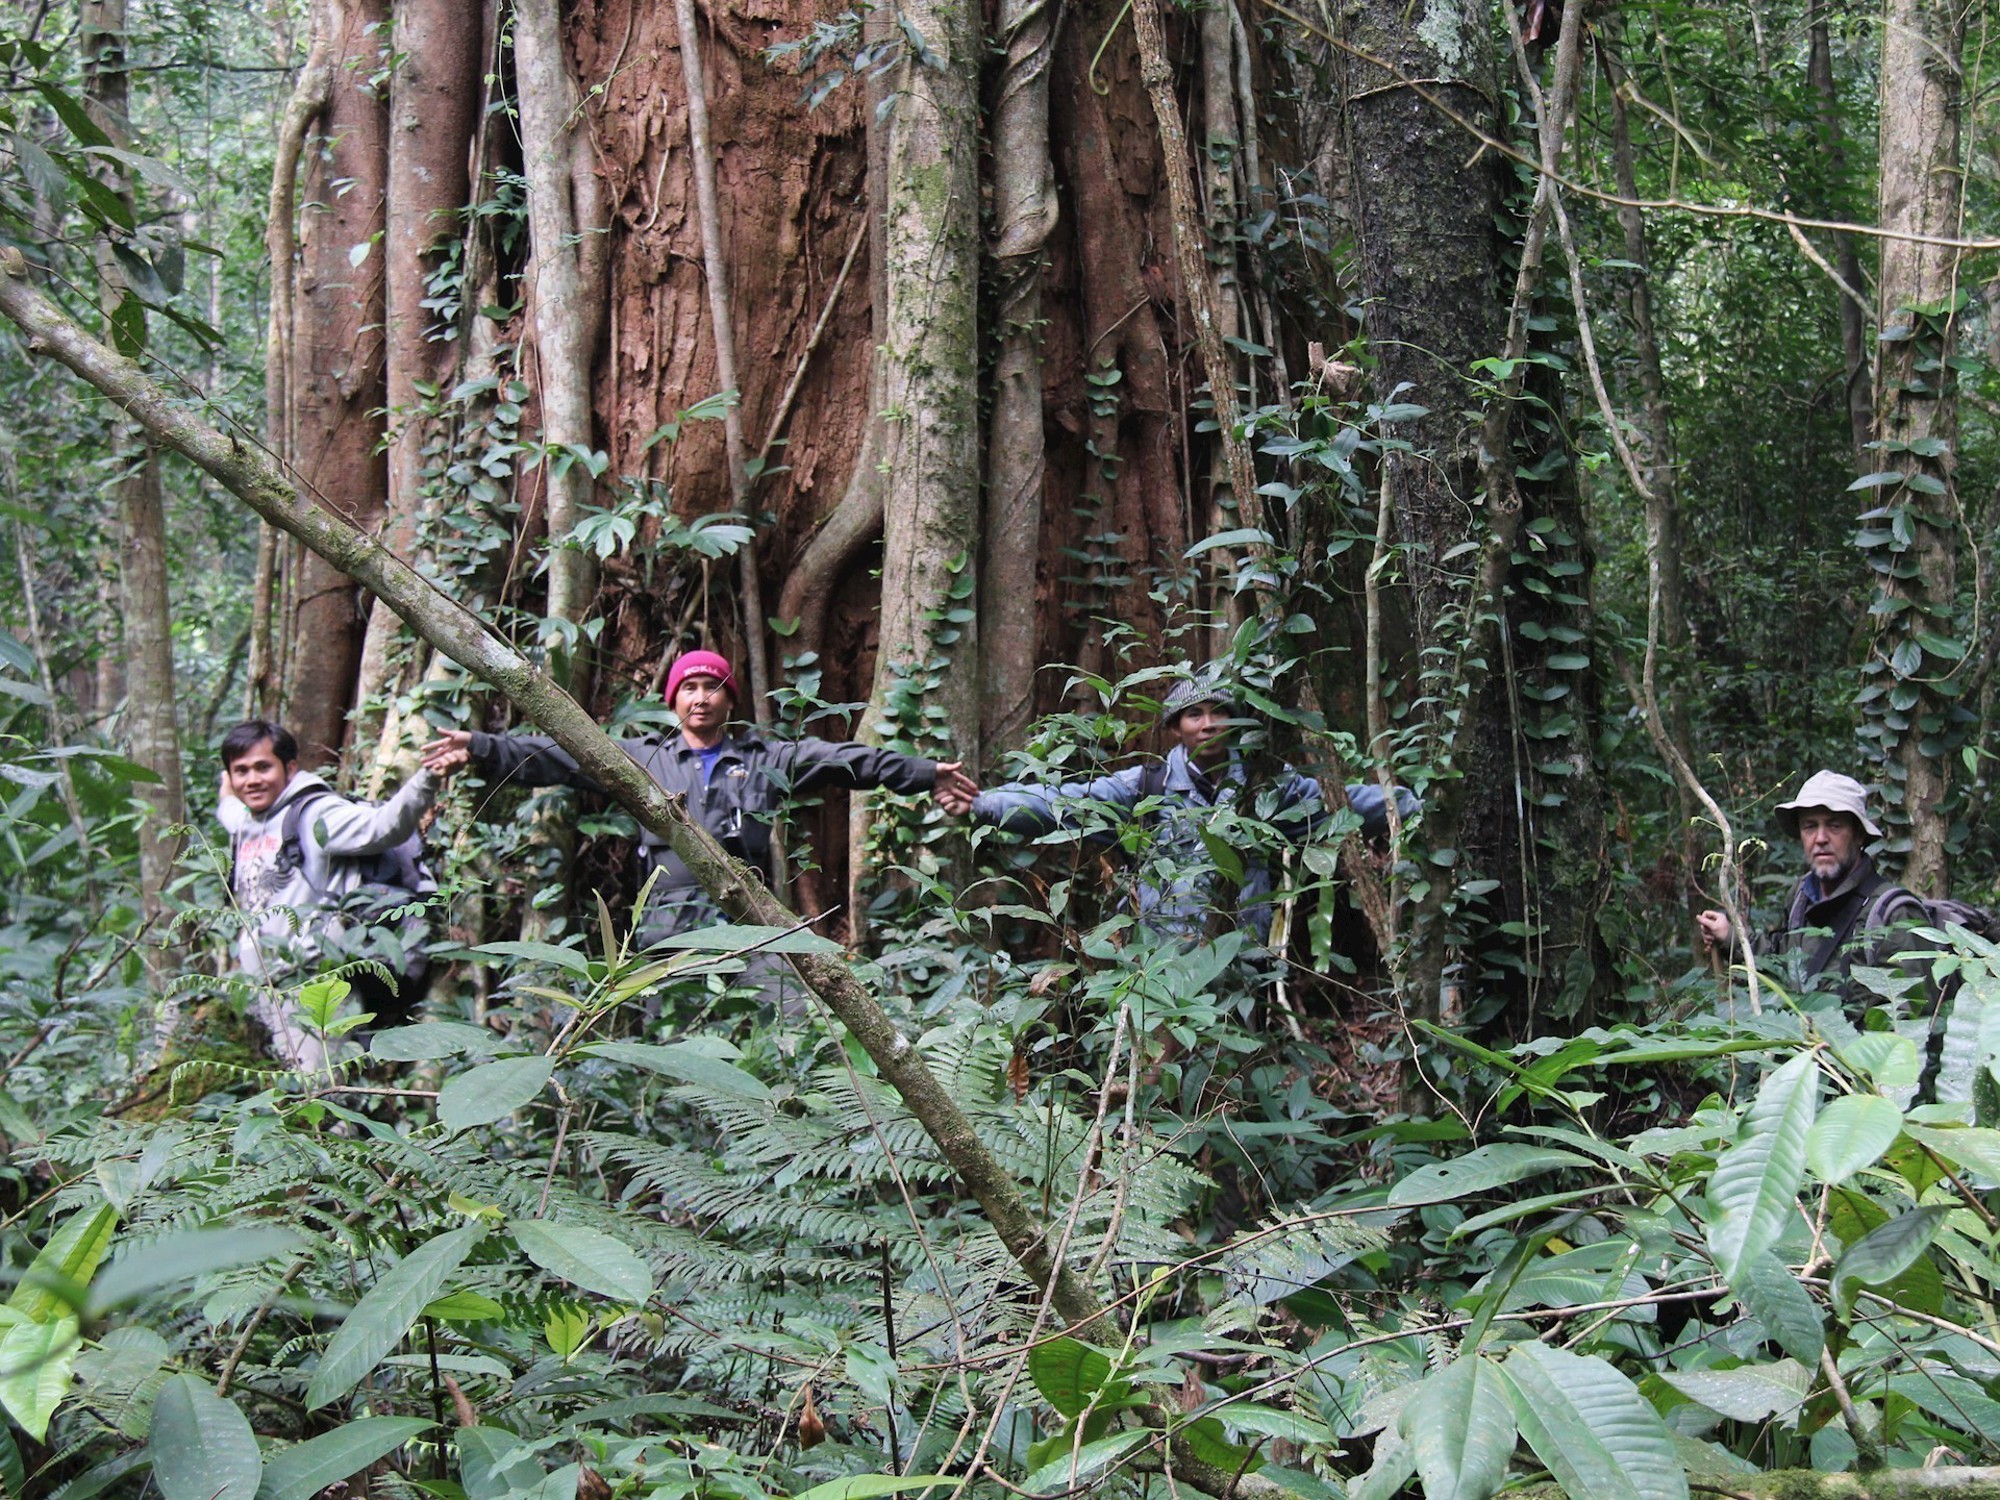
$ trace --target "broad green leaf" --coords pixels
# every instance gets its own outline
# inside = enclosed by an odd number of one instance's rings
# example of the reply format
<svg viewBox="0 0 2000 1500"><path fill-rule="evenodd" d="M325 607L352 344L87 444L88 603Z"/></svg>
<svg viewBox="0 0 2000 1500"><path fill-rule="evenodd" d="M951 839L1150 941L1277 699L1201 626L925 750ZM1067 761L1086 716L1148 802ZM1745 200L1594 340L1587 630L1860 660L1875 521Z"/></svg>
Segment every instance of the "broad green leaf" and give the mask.
<svg viewBox="0 0 2000 1500"><path fill-rule="evenodd" d="M1657 1412L1626 1376L1602 1359L1553 1348L1538 1341L1516 1345L1502 1368L1511 1385L1515 1415L1524 1438L1570 1496L1593 1500L1688 1500L1688 1484L1669 1432Z"/></svg>
<svg viewBox="0 0 2000 1500"><path fill-rule="evenodd" d="M26 1494L26 1472L24 1463L11 1431L4 1422L0 1422L0 1494L22 1496Z"/></svg>
<svg viewBox="0 0 2000 1500"><path fill-rule="evenodd" d="M168 1379L155 1403L149 1443L155 1480L165 1500L255 1500L262 1476L262 1461L254 1433L246 1417L230 1400L217 1396L204 1379L183 1373Z"/></svg>
<svg viewBox="0 0 2000 1500"><path fill-rule="evenodd" d="M1946 1018L1934 1094L1938 1102L1965 1102L1972 1099L1974 1077L1988 1074L2000 1057L2000 979L1985 973L1967 975Z"/></svg>
<svg viewBox="0 0 2000 1500"><path fill-rule="evenodd" d="M931 1474L900 1476L876 1474L846 1477L820 1484L798 1494L793 1500L873 1500L877 1497L938 1485L947 1485L955 1482L950 1476Z"/></svg>
<svg viewBox="0 0 2000 1500"><path fill-rule="evenodd" d="M70 1306L69 1294L86 1287L109 1249L116 1228L117 1214L108 1203L91 1210L80 1210L67 1219L34 1258L6 1305L37 1323L49 1322L66 1312L82 1310Z"/></svg>
<svg viewBox="0 0 2000 1500"><path fill-rule="evenodd" d="M362 1418L331 1431L277 1451L266 1460L257 1500L309 1500L325 1488L339 1483L387 1455L434 1424L423 1418L377 1416Z"/></svg>
<svg viewBox="0 0 2000 1500"><path fill-rule="evenodd" d="M1746 1311L1761 1324L1767 1336L1789 1355L1808 1367L1816 1367L1825 1344L1822 1312L1807 1290L1776 1256L1767 1251L1746 1258L1729 1284Z"/></svg>
<svg viewBox="0 0 2000 1500"><path fill-rule="evenodd" d="M1837 1184L1877 1161L1895 1141L1902 1128L1902 1111L1895 1103L1878 1095L1855 1095L1838 1098L1821 1111L1807 1137L1807 1162L1820 1181Z"/></svg>
<svg viewBox="0 0 2000 1500"><path fill-rule="evenodd" d="M1661 1378L1692 1400L1732 1420L1755 1423L1775 1416L1789 1426L1807 1397L1814 1374L1797 1360L1785 1359L1766 1364L1747 1365L1728 1370L1661 1371Z"/></svg>
<svg viewBox="0 0 2000 1500"><path fill-rule="evenodd" d="M457 1290L433 1301L424 1307L422 1316L456 1322L477 1322L497 1320L506 1317L505 1310L501 1304L481 1294L467 1290Z"/></svg>
<svg viewBox="0 0 2000 1500"><path fill-rule="evenodd" d="M1887 1383L1891 1393L1905 1398L1951 1428L1973 1434L1990 1448L2000 1448L2000 1403L1987 1395L1978 1383L1930 1366L1919 1373L1892 1375Z"/></svg>
<svg viewBox="0 0 2000 1500"><path fill-rule="evenodd" d="M37 1442L44 1441L51 1416L68 1391L79 1345L77 1319L63 1316L47 1322L18 1322L0 1335L0 1405Z"/></svg>
<svg viewBox="0 0 2000 1500"><path fill-rule="evenodd" d="M1234 1431L1284 1439L1296 1443L1333 1445L1336 1440L1329 1426L1299 1411L1287 1410L1250 1402L1231 1401L1218 1415Z"/></svg>
<svg viewBox="0 0 2000 1500"><path fill-rule="evenodd" d="M1382 1431L1376 1438L1370 1470L1348 1486L1349 1500L1393 1500L1416 1473L1416 1459L1414 1449L1393 1426Z"/></svg>
<svg viewBox="0 0 2000 1500"><path fill-rule="evenodd" d="M1073 1418L1083 1411L1111 1373L1111 1362L1104 1353L1073 1338L1062 1337L1035 1346L1028 1355L1029 1374L1041 1396L1065 1418Z"/></svg>
<svg viewBox="0 0 2000 1500"><path fill-rule="evenodd" d="M1021 1484L1031 1494L1091 1486L1091 1482L1152 1439L1153 1434L1143 1430L1125 1430L1083 1444L1080 1450L1073 1453L1066 1441L1060 1454L1032 1471Z"/></svg>
<svg viewBox="0 0 2000 1500"><path fill-rule="evenodd" d="M547 1084L553 1072L553 1061L546 1057L518 1057L486 1063L450 1078L440 1091L437 1108L438 1119L452 1134L505 1118L537 1097Z"/></svg>
<svg viewBox="0 0 2000 1500"><path fill-rule="evenodd" d="M505 1040L486 1028L463 1022L430 1021L379 1031L371 1040L369 1050L374 1057L390 1061L427 1061L462 1055L487 1056L507 1046Z"/></svg>
<svg viewBox="0 0 2000 1500"><path fill-rule="evenodd" d="M273 1226L247 1226L190 1230L134 1246L112 1263L92 1290L89 1309L95 1316L135 1300L161 1287L294 1254L306 1243L297 1233Z"/></svg>
<svg viewBox="0 0 2000 1500"><path fill-rule="evenodd" d="M484 1223L474 1223L432 1238L382 1274L371 1289L350 1312L322 1355L306 1393L307 1410L314 1410L348 1393L396 1346L428 1304L437 1297L450 1277L487 1232Z"/></svg>
<svg viewBox="0 0 2000 1500"><path fill-rule="evenodd" d="M1428 1500L1487 1500L1503 1485L1518 1435L1505 1381L1489 1361L1475 1353L1465 1355L1425 1379L1404 1407L1398 1426L1410 1448Z"/></svg>
<svg viewBox="0 0 2000 1500"><path fill-rule="evenodd" d="M687 1043L651 1044L612 1041L595 1044L582 1050L588 1054L648 1070L690 1084L741 1097L761 1100L770 1098L771 1089L748 1072L718 1058L697 1045Z"/></svg>
<svg viewBox="0 0 2000 1500"><path fill-rule="evenodd" d="M1882 1287L1907 1271L1927 1250L1953 1209L1949 1204L1919 1207L1888 1220L1847 1248L1836 1264L1833 1281L1835 1307L1843 1317L1850 1312L1854 1287Z"/></svg>
<svg viewBox="0 0 2000 1500"><path fill-rule="evenodd" d="M1587 1157L1573 1152L1513 1143L1501 1143L1481 1147L1451 1161L1433 1164L1410 1174L1391 1188L1386 1201L1389 1207L1407 1207L1443 1202L1508 1185L1568 1165L1592 1165Z"/></svg>
<svg viewBox="0 0 2000 1500"><path fill-rule="evenodd" d="M552 1224L545 1220L515 1219L508 1226L521 1250L541 1269L578 1287L630 1303L642 1304L649 1300L654 1288L654 1274L637 1252L610 1235L586 1227Z"/></svg>
<svg viewBox="0 0 2000 1500"><path fill-rule="evenodd" d="M467 1500L498 1500L539 1486L546 1474L528 1443L507 1429L481 1425L457 1429L455 1436L461 1479Z"/></svg>
<svg viewBox="0 0 2000 1500"><path fill-rule="evenodd" d="M1897 1033L1885 1032L1866 1032L1845 1043L1840 1050L1841 1058L1868 1076L1878 1089L1887 1090L1909 1089L1918 1082L1922 1071L1922 1059L1914 1041Z"/></svg>
<svg viewBox="0 0 2000 1500"><path fill-rule="evenodd" d="M1183 1424L1173 1433L1199 1461L1230 1472L1257 1472L1262 1466L1262 1459L1253 1449L1230 1442L1221 1420L1211 1415Z"/></svg>
<svg viewBox="0 0 2000 1500"><path fill-rule="evenodd" d="M1708 1229L1708 1246L1722 1275L1733 1284L1744 1260L1775 1245L1795 1207L1806 1164L1806 1143L1814 1118L1820 1077L1816 1055L1806 1051L1765 1078L1736 1142L1719 1156L1707 1189L1713 1216Z"/></svg>
<svg viewBox="0 0 2000 1500"><path fill-rule="evenodd" d="M1934 1151L1949 1164L1969 1172L1981 1183L2000 1183L2000 1130L1983 1127L1954 1128L1913 1125L1905 1127L1911 1138Z"/></svg>

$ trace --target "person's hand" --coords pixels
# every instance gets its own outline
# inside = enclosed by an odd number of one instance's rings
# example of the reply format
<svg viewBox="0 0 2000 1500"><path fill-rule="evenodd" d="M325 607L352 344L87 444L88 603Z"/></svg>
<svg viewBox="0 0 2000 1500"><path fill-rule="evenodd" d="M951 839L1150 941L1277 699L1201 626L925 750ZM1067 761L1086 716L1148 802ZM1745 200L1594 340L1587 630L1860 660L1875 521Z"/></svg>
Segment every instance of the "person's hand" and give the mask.
<svg viewBox="0 0 2000 1500"><path fill-rule="evenodd" d="M934 799L947 814L955 817L967 814L979 793L978 785L963 772L963 763L954 762L946 763L942 762L937 765L933 794Z"/></svg>
<svg viewBox="0 0 2000 1500"><path fill-rule="evenodd" d="M234 795L229 774L225 768L220 774L218 790L218 804L233 799Z"/></svg>
<svg viewBox="0 0 2000 1500"><path fill-rule="evenodd" d="M1720 910L1710 909L1697 914L1696 922L1704 942L1711 947L1725 947L1730 941L1730 926L1728 916Z"/></svg>
<svg viewBox="0 0 2000 1500"><path fill-rule="evenodd" d="M470 748L471 732L448 728L439 732L439 737L423 746L421 752L423 768L441 777L446 777L469 764L472 758Z"/></svg>

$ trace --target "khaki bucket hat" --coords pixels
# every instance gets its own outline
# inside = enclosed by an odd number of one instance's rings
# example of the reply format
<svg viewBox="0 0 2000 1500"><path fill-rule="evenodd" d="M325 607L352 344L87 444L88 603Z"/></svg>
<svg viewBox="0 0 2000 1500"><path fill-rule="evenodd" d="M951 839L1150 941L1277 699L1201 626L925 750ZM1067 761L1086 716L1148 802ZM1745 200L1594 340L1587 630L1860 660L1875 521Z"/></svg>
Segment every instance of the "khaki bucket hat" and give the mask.
<svg viewBox="0 0 2000 1500"><path fill-rule="evenodd" d="M1775 812L1780 826L1788 836L1796 838L1799 833L1799 812L1808 809L1821 809L1853 815L1870 837L1881 838L1882 830L1867 813L1867 789L1854 778L1827 770L1820 770L1810 777L1793 800L1779 805Z"/></svg>

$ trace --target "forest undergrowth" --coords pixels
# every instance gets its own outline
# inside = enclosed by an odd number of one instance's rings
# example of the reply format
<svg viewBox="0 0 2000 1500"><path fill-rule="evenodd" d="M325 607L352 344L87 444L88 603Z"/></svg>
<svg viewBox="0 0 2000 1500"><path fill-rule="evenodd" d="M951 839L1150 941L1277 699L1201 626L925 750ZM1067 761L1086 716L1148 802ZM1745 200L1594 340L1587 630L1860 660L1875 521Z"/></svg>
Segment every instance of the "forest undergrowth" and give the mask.
<svg viewBox="0 0 2000 1500"><path fill-rule="evenodd" d="M295 1000L341 1055L323 1074L273 1072L241 1049L161 1048L144 977L148 946L177 941L179 1010L221 1036L246 999L243 982L203 978L231 924L213 855L190 857L173 933L150 932L65 841L129 842L125 763L16 747L6 849L25 880L8 908L0 1029L6 1303L0 1314L0 1483L12 1494L297 1497L322 1493L511 1496L1171 1493L1199 1463L1244 1495L1483 1496L1542 1476L1572 1495L1747 1493L1758 1472L1984 1463L2000 1443L2000 1226L1989 1189L2000 1180L2000 950L1963 930L1937 936L1958 997L1935 1050L1905 976L1866 970L1873 1006L1857 1019L1832 994L1692 972L1625 996L1628 1019L1487 1043L1394 1014L1365 966L1334 988L1270 975L1236 931L1191 946L1149 938L1083 844L984 849L978 885L948 883L947 847L917 821L857 971L1033 1204L1058 1255L1110 1309L1094 1327L1066 1327L869 1058L818 1008L782 1016L737 984L752 951L831 950L810 932L723 926L638 954L608 901L567 942L487 942L464 949L413 1024L371 1028L337 976L304 983ZM1303 952L1353 919L1304 865L1289 895ZM1381 1083L1416 1055L1426 1109L1387 1110ZM1113 886L1172 875L1131 832ZM1100 752L1055 722L1033 752L1067 762ZM1252 852L1276 835L1251 805L1227 839Z"/></svg>

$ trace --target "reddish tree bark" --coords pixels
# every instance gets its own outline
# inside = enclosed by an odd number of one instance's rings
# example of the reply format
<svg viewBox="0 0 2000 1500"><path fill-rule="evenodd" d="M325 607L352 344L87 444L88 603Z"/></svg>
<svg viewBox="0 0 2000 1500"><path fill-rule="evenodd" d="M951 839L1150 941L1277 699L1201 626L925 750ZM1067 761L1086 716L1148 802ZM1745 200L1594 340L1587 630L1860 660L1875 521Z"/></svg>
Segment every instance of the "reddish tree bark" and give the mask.
<svg viewBox="0 0 2000 1500"><path fill-rule="evenodd" d="M385 227L387 109L382 96L358 86L381 67L387 0L322 0L324 34L335 40L335 85L317 133L307 139L308 167L302 184L299 280L291 381L299 483L345 519L368 530L379 524L385 505L388 466L379 449L386 392L384 380L384 259L378 239ZM286 715L308 766L338 757L361 656L365 626L361 588L314 553L295 554L291 665L287 674Z"/></svg>

